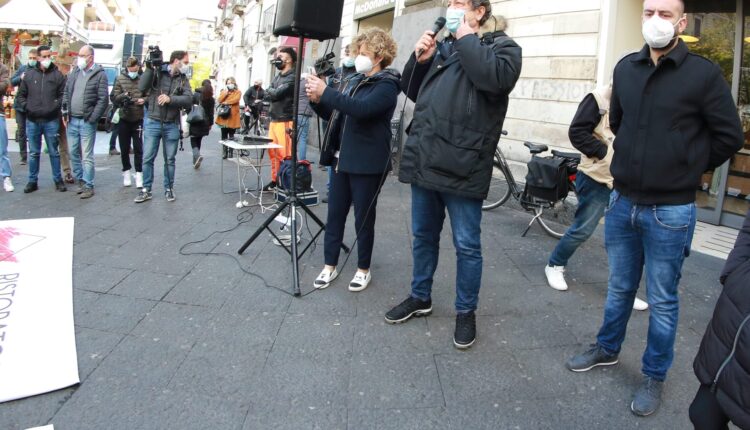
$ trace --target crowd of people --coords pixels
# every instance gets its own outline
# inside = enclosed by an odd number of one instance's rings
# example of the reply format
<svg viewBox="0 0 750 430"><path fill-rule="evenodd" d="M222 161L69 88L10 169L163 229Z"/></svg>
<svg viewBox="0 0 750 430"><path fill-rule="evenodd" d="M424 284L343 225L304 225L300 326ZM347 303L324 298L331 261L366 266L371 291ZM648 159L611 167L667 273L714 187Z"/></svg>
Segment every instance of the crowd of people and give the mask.
<svg viewBox="0 0 750 430"><path fill-rule="evenodd" d="M312 284L317 290L330 287L340 274L339 256L349 209L353 207L358 256L357 268L347 288L354 293L364 290L374 280L370 268L374 249L377 200L391 167L391 122L401 92L416 104L401 156L398 180L410 185L413 271L408 298L384 314L390 325L431 314L433 277L439 262L439 243L447 212L456 253L455 306L456 316L453 343L458 349L469 349L477 340L476 314L483 271L481 236L482 203L490 186L494 151L522 65L522 48L505 33L505 19L493 15L490 0L450 0L445 21L446 36L439 39L432 29L421 34L402 72L389 68L398 52L391 34L376 28L361 32L346 49L346 56L332 78L309 75L299 84L293 76L298 54L292 48L280 47L272 62L278 72L266 90L258 80L243 95L233 78L227 78L216 100L209 80L193 92L185 75L189 57L184 51L174 51L165 65L143 69L136 59L130 59L108 95L106 80L90 46L81 47L75 69L67 76L53 63L49 47L41 46L16 73L11 84L20 86L16 105L22 163L30 163L26 194L37 190L42 135L46 141L56 191L66 191L66 182L76 182L81 199L94 196L93 140L97 122L110 100L118 111L124 187L131 185L130 151L133 147L138 203L151 199L154 162L161 143L164 161L164 191L167 201L174 201L175 156L180 133L180 112L199 104L208 115L204 123L190 128L194 168L201 167L201 142L215 122L223 139L232 139L236 130L256 128L264 100L270 104L268 136L281 148L270 150L271 178L263 190L277 187L280 162L290 155L295 94L302 100L297 116L300 158L306 159L306 129L313 112L324 122L319 163L329 170L323 268ZM568 132L572 145L583 154L576 180L578 206L574 222L551 254L544 270L549 287L563 292L569 288L564 275L569 261L604 217L609 277L602 324L592 346L566 362L568 370L581 372L618 363L632 309L650 312L646 347L641 361L643 378L629 406L635 415L646 416L656 412L673 358L679 310L679 284L683 263L689 252L696 221L695 189L703 172L720 166L744 145L744 135L730 90L717 65L691 52L679 37L687 25L683 0L645 0L642 21L643 49L625 56L615 65L611 81L583 97ZM688 413L697 429L727 428L728 421L750 429L750 294L750 212L719 281L725 285L693 366L701 385ZM6 191L13 191L6 139L0 141L0 170ZM65 134L70 145L71 178L60 170ZM0 65L0 92L10 85L7 68ZM645 300L635 297L645 274ZM4 117L0 116L0 139L6 134Z"/></svg>

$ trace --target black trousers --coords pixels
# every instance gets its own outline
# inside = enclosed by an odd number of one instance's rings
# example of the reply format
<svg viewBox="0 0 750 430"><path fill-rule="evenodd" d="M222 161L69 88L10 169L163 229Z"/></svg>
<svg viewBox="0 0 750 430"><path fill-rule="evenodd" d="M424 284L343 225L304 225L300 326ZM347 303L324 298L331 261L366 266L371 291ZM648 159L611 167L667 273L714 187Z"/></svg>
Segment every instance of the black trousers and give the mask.
<svg viewBox="0 0 750 430"><path fill-rule="evenodd" d="M17 128L15 137L17 142L19 146L20 155L22 160L27 161L27 145L28 139L26 133L26 122L27 118L24 112L16 111L16 118Z"/></svg>
<svg viewBox="0 0 750 430"><path fill-rule="evenodd" d="M197 149L200 150L201 148L201 141L202 143L203 136L190 136L190 140L191 148Z"/></svg>
<svg viewBox="0 0 750 430"><path fill-rule="evenodd" d="M715 394L710 391L710 386L706 385L701 385L692 403L689 408L689 413L690 419L696 430L724 430L728 429L729 418L724 412L717 400Z"/></svg>
<svg viewBox="0 0 750 430"><path fill-rule="evenodd" d="M143 151L142 130L142 121L129 122L121 119L117 126L117 131L120 144L120 148L123 171L129 171L132 167L130 162L131 142L135 167L136 172L142 172ZM113 128L113 134L115 133Z"/></svg>
<svg viewBox="0 0 750 430"><path fill-rule="evenodd" d="M221 140L225 140L229 138L233 138L235 133L235 129L231 128L226 128L222 127L221 130Z"/></svg>
<svg viewBox="0 0 750 430"><path fill-rule="evenodd" d="M324 257L326 265L337 266L347 218L350 207L354 205L355 229L357 233L358 269L370 269L375 232L376 208L378 195L385 176L380 174L370 175L362 175L339 172L333 174L333 179L330 188L324 246Z"/></svg>

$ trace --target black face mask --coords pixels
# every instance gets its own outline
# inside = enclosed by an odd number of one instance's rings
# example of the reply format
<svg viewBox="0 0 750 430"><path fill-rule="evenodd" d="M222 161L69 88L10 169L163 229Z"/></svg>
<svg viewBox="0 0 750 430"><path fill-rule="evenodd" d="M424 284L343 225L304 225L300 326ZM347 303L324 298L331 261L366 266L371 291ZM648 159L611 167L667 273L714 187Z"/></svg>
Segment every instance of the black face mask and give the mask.
<svg viewBox="0 0 750 430"><path fill-rule="evenodd" d="M274 61L274 63L275 67L279 70L283 70L285 64L282 59L278 59Z"/></svg>

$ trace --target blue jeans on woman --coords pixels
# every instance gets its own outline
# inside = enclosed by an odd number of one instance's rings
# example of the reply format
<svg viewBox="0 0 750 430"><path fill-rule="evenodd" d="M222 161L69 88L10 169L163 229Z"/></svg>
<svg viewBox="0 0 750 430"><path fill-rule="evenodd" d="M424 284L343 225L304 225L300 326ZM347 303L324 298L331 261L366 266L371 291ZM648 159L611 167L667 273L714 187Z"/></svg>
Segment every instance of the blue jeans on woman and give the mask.
<svg viewBox="0 0 750 430"><path fill-rule="evenodd" d="M478 302L482 271L481 232L482 201L429 190L412 184L411 188L412 194L413 266L413 278L411 286L411 296L422 301L430 300L434 274L438 263L440 237L444 222L446 208L450 217L454 245L457 257L456 290L455 306L457 313L464 313L476 310Z"/></svg>
<svg viewBox="0 0 750 430"><path fill-rule="evenodd" d="M59 117L48 121L34 121L30 119L26 120L29 155L28 163L29 167L29 183L38 183L38 176L40 165L41 141L43 135L48 149L54 182L59 183L63 181L61 171L60 156L58 150L58 140L57 135L60 125Z"/></svg>
<svg viewBox="0 0 750 430"><path fill-rule="evenodd" d="M8 139L7 130L6 119L4 115L0 114L0 180L6 177L12 177L12 170L7 148L8 146Z"/></svg>
<svg viewBox="0 0 750 430"><path fill-rule="evenodd" d="M684 260L689 254L696 221L696 207L694 203L679 205L638 205L616 191L612 191L605 219L605 242L609 264L609 283L604 312L604 322L597 336L597 344L609 354L618 354L623 343L634 300L645 265L647 295L650 308L647 346L642 358L642 374L663 382L673 360L675 339L679 310L678 287Z"/></svg>
<svg viewBox="0 0 750 430"><path fill-rule="evenodd" d="M570 257L574 254L578 247L592 236L604 214L608 203L611 191L607 186L596 181L579 171L576 176L576 188L578 203L573 224L569 227L551 255L549 261L549 266L566 266Z"/></svg>

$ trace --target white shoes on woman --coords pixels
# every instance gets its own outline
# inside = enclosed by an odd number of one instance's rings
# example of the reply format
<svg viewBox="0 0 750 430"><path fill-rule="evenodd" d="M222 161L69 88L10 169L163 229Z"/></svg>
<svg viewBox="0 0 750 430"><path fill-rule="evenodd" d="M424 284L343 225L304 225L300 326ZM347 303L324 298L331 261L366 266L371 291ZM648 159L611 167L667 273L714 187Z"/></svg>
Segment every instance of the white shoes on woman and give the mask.
<svg viewBox="0 0 750 430"><path fill-rule="evenodd" d="M358 270L349 284L349 291L356 292L362 291L367 288L372 278L371 272L364 273ZM336 269L330 271L324 268L314 282L314 288L319 289L325 289L338 277L338 273Z"/></svg>

